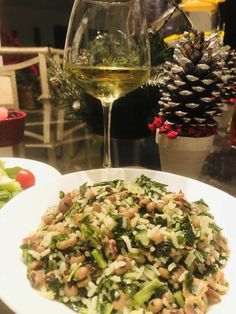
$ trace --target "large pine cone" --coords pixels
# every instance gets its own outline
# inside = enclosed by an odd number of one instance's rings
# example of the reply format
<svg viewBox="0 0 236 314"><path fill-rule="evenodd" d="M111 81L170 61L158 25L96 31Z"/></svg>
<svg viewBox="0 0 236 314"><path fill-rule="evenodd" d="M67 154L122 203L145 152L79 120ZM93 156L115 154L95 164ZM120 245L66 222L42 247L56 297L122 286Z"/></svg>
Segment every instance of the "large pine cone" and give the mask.
<svg viewBox="0 0 236 314"><path fill-rule="evenodd" d="M166 62L163 69L162 78L162 96L160 100L161 111L160 114L163 118L163 120L168 122L175 127L179 127L183 130L190 127L215 127L217 124L213 118L221 114L221 103L219 103L220 95L219 90L221 86L221 79L222 71L229 48L223 46L222 42L215 33L206 39L204 33L195 31L191 33L184 33L183 38L175 48L173 62Z"/></svg>

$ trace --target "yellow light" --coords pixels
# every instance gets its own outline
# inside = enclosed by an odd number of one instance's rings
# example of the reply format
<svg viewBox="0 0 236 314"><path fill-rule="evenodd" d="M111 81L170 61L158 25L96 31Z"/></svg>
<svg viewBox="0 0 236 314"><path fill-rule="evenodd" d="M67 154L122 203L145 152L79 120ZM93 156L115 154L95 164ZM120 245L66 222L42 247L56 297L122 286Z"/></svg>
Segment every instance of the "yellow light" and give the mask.
<svg viewBox="0 0 236 314"><path fill-rule="evenodd" d="M182 2L182 6L184 10L184 11L188 12L205 11L212 11L216 10L217 2L215 1L222 1L220 0L183 0Z"/></svg>

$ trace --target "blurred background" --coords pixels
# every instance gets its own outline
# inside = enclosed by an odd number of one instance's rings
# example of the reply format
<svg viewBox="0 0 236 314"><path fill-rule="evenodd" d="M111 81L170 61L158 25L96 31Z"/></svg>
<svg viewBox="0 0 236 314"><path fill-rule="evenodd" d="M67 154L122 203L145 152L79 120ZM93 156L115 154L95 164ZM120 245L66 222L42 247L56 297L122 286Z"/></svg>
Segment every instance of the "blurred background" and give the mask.
<svg viewBox="0 0 236 314"><path fill-rule="evenodd" d="M0 27L2 31L7 31L12 33L14 37L18 38L19 42L22 46L49 46L57 48L64 48L64 42L66 34L67 26L74 0L43 0L39 1L33 0L0 0L0 12L1 22ZM217 8L220 13L220 26L222 29L226 26L226 40L232 44L235 42L236 27L233 27L236 7L233 0L214 0L217 4ZM161 14L167 10L167 8L172 6L171 3L181 3L181 1L174 0L170 1L160 0L142 0L148 23L150 25L159 18ZM186 26L183 25L183 20L179 19L179 21L175 23L175 33L177 25L182 24L182 28ZM172 31L170 24L166 26L167 32L171 33Z"/></svg>

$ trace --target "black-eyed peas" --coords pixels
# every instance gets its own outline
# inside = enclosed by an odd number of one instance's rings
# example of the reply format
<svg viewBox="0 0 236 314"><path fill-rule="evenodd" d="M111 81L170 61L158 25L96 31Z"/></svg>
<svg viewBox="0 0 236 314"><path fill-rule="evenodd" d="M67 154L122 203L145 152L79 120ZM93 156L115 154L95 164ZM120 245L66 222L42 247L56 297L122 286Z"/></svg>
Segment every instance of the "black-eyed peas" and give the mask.
<svg viewBox="0 0 236 314"><path fill-rule="evenodd" d="M158 230L156 231L151 235L151 239L157 244L159 244L163 242L164 240L164 236L161 232L161 231Z"/></svg>
<svg viewBox="0 0 236 314"><path fill-rule="evenodd" d="M113 309L118 311L122 309L124 307L126 300L126 296L120 289L119 292L120 296L118 300L114 300L112 303L112 305Z"/></svg>
<svg viewBox="0 0 236 314"><path fill-rule="evenodd" d="M23 239L23 244L32 244L36 245L40 243L42 240L42 236L34 235L27 237Z"/></svg>
<svg viewBox="0 0 236 314"><path fill-rule="evenodd" d="M86 287L91 279L89 275L88 277L84 279L77 282L76 284L78 288L82 288Z"/></svg>
<svg viewBox="0 0 236 314"><path fill-rule="evenodd" d="M112 239L104 241L104 250L105 256L109 259L113 260L116 259L117 255L118 255L117 251L116 242L114 239Z"/></svg>
<svg viewBox="0 0 236 314"><path fill-rule="evenodd" d="M111 194L113 195L110 195L107 197L108 201L109 199L111 203L115 203L117 199L115 194Z"/></svg>
<svg viewBox="0 0 236 314"><path fill-rule="evenodd" d="M33 288L37 288L37 289L41 287L45 282L45 279L44 272L40 270L38 271L32 271L29 273L29 277L31 284Z"/></svg>
<svg viewBox="0 0 236 314"><path fill-rule="evenodd" d="M118 261L122 261L125 262L125 265L120 267L116 269L115 269L114 273L119 276L124 274L130 270L131 268L131 263L129 258L127 257L125 257L121 255L119 255L116 260Z"/></svg>
<svg viewBox="0 0 236 314"><path fill-rule="evenodd" d="M138 212L138 208L136 207L132 207L128 208L121 206L120 206L118 210L120 215L125 217L129 219L135 218L134 217L137 212Z"/></svg>
<svg viewBox="0 0 236 314"><path fill-rule="evenodd" d="M192 218L192 222L193 226L197 228L200 227L200 220L198 216L196 216Z"/></svg>
<svg viewBox="0 0 236 314"><path fill-rule="evenodd" d="M156 203L151 201L152 202L147 203L146 208L146 209L148 212L152 212L152 211L156 210L157 206L156 207Z"/></svg>
<svg viewBox="0 0 236 314"><path fill-rule="evenodd" d="M119 195L121 199L125 199L128 198L129 194L128 191L121 191L119 194Z"/></svg>
<svg viewBox="0 0 236 314"><path fill-rule="evenodd" d="M172 293L169 291L165 292L162 296L162 300L166 299L169 303L170 303L174 302L174 298Z"/></svg>
<svg viewBox="0 0 236 314"><path fill-rule="evenodd" d="M156 205L157 211L162 212L163 212L163 210L166 204L163 200L158 200L156 203Z"/></svg>
<svg viewBox="0 0 236 314"><path fill-rule="evenodd" d="M74 246L76 244L77 240L77 239L78 238L75 237L71 238L61 241L56 244L56 247L60 250L64 250Z"/></svg>
<svg viewBox="0 0 236 314"><path fill-rule="evenodd" d="M79 281L83 280L89 276L90 272L90 267L86 266L82 266L76 270L74 274L74 279Z"/></svg>
<svg viewBox="0 0 236 314"><path fill-rule="evenodd" d="M77 286L76 285L72 285L66 284L65 285L63 289L65 296L70 297L74 297L78 295L79 290Z"/></svg>
<svg viewBox="0 0 236 314"><path fill-rule="evenodd" d="M51 224L51 222L52 224L55 218L54 215L50 214L46 214L42 216L42 221L47 225Z"/></svg>
<svg viewBox="0 0 236 314"><path fill-rule="evenodd" d="M147 306L148 311L149 311L155 314L157 313L161 313L160 312L163 308L163 304L161 299L160 298L156 298L151 300L150 300L148 304L148 308Z"/></svg>
<svg viewBox="0 0 236 314"><path fill-rule="evenodd" d="M77 256L72 256L70 259L70 264L77 263L75 264L83 263L85 259L85 256L84 255L81 255Z"/></svg>
<svg viewBox="0 0 236 314"><path fill-rule="evenodd" d="M139 206L142 207L146 207L146 205L150 202L150 198L146 196L144 196L140 198L139 202Z"/></svg>
<svg viewBox="0 0 236 314"><path fill-rule="evenodd" d="M67 193L61 200L59 204L58 210L62 213L64 214L65 213L69 210L73 203L72 202L72 198L70 193Z"/></svg>
<svg viewBox="0 0 236 314"><path fill-rule="evenodd" d="M161 277L165 279L168 279L169 277L169 273L168 269L164 268L165 267L162 267L158 268L158 270L160 274Z"/></svg>
<svg viewBox="0 0 236 314"><path fill-rule="evenodd" d="M99 212L101 212L102 208L101 204L97 202L94 202L92 206L94 211Z"/></svg>
<svg viewBox="0 0 236 314"><path fill-rule="evenodd" d="M41 269L45 266L44 265L43 261L39 261L33 260L35 261L32 261L30 265L30 269L31 269L36 271Z"/></svg>
<svg viewBox="0 0 236 314"><path fill-rule="evenodd" d="M95 194L93 190L92 189L88 189L90 190L87 190L86 195L87 198L91 200L95 198L96 195Z"/></svg>
<svg viewBox="0 0 236 314"><path fill-rule="evenodd" d="M45 247L44 247L40 245L35 245L34 247L33 245L33 250L39 253L43 253L41 252L45 251Z"/></svg>
<svg viewBox="0 0 236 314"><path fill-rule="evenodd" d="M171 248L170 255L169 253L170 257L174 258L175 256L176 258L177 252L175 248Z"/></svg>

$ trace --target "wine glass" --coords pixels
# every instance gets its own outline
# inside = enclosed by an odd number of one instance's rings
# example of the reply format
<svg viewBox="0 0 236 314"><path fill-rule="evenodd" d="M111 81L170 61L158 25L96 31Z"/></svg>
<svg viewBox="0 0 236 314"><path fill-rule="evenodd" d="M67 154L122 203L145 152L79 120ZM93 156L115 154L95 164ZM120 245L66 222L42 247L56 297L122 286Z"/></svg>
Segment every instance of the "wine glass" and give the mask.
<svg viewBox="0 0 236 314"><path fill-rule="evenodd" d="M77 84L85 92L100 100L103 108L104 138L104 146L103 167L108 168L112 166L111 161L110 142L111 113L113 102L118 98L137 88L145 82L149 78L150 70L150 49L146 22L141 5L139 0L121 0L117 1L113 0L76 0L73 7L69 23L65 46L64 65L74 76Z"/></svg>

